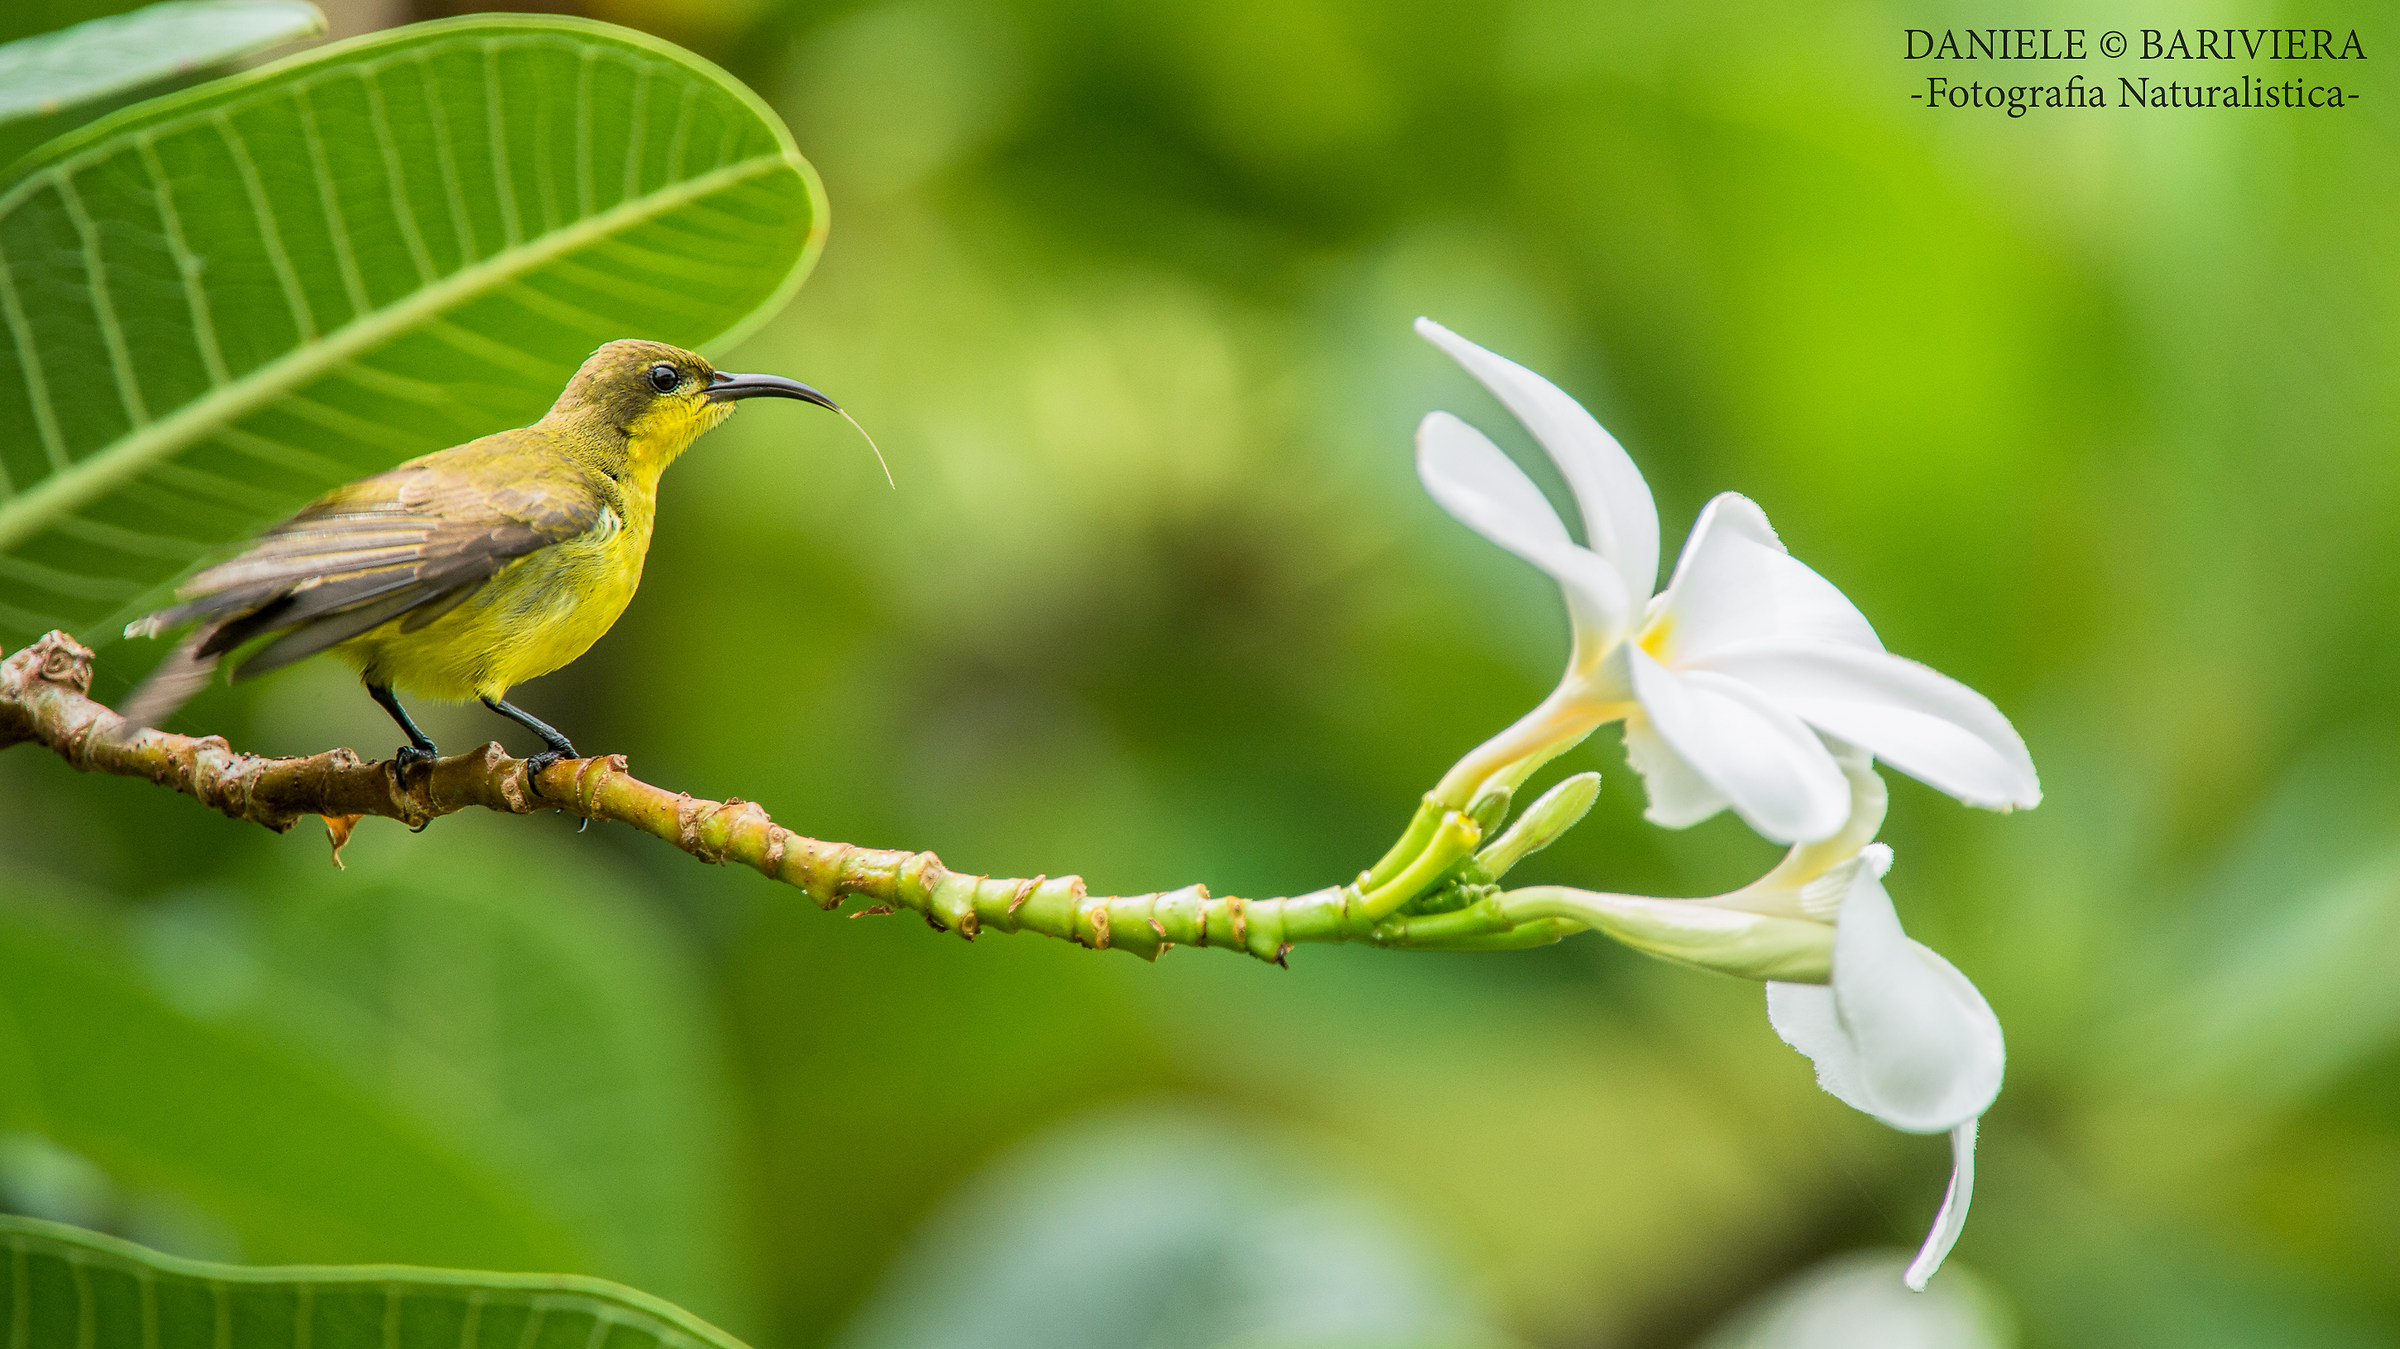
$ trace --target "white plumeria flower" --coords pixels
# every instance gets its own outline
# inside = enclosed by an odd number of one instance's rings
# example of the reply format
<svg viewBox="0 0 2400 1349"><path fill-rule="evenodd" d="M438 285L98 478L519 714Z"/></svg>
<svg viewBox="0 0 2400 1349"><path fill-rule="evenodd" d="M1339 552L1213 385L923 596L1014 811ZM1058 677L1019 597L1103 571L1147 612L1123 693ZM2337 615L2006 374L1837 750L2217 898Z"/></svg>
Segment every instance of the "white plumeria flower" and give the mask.
<svg viewBox="0 0 2400 1349"><path fill-rule="evenodd" d="M1844 827L1828 840L1794 847L1778 867L1748 887L1708 899L1667 899L1598 893L1562 887L1532 887L1509 892L1501 901L1512 920L1566 917L1662 958L1766 982L1769 1020L1778 1035L1815 1062L1819 1083L1827 1092L1896 1129L1918 1133L1949 1132L1954 1152L1954 1175L1931 1234L1907 1273L1908 1286L1921 1290L1958 1238L1972 1197L1975 1124L2000 1089L2006 1053L1998 1019L1972 983L1937 953L1906 937L1882 882L1892 853L1872 840L1883 818L1887 796L1866 755L1838 746L1850 809Z"/></svg>
<svg viewBox="0 0 2400 1349"><path fill-rule="evenodd" d="M1446 412L1427 415L1418 432L1419 475L1435 501L1470 528L1548 573L1564 591L1575 636L1566 676L1543 705L1463 761L1436 793L1460 805L1491 782L1513 787L1536 766L1608 720L1625 720L1628 757L1645 778L1652 821L1682 828L1729 807L1762 835L1785 844L1826 838L1842 829L1849 793L1826 737L1847 741L1968 804L2002 810L2037 805L2040 787L2028 751L2005 717L1980 694L1920 664L1888 654L1864 616L1829 582L1789 555L1757 506L1735 493L1708 502L1665 590L1655 595L1659 531L1650 491L1628 455L1586 410L1544 378L1421 317L1417 331L1459 361L1522 421L1568 482L1587 538L1579 545L1538 488L1488 438Z"/></svg>

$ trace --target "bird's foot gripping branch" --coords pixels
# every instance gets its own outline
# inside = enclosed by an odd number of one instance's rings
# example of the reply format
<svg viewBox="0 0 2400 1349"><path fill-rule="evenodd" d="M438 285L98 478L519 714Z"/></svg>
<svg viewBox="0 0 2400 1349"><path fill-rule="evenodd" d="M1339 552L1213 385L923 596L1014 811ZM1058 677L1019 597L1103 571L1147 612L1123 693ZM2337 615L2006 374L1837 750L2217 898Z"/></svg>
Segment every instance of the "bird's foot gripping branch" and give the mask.
<svg viewBox="0 0 2400 1349"><path fill-rule="evenodd" d="M1973 690L1884 649L1872 625L1831 583L1789 555L1757 505L1730 492L1707 504L1664 588L1658 589L1659 526L1647 484L1619 444L1573 399L1538 375L1421 319L1420 332L1464 366L1522 421L1570 487L1583 526L1579 543L1533 482L1482 435L1447 413L1431 413L1418 429L1419 476L1438 503L1481 535L1548 573L1562 588L1574 639L1566 674L1542 704L1459 761L1426 796L1396 845L1352 882L1285 898L1216 897L1199 885L1138 896L1092 896L1078 876L999 878L954 872L931 853L870 849L793 834L753 802L697 800L635 779L621 757L567 759L536 770L498 748L401 766L340 750L296 760L239 755L223 742L137 728L88 698L91 652L59 632L0 663L0 744L43 743L80 769L154 779L230 816L284 830L308 814L327 816L338 847L358 818L377 815L414 826L469 806L516 813L555 808L644 830L707 862L738 862L803 890L826 909L856 900L859 914L911 910L950 933L1029 932L1154 958L1173 945L1232 948L1278 964L1299 943L1344 941L1418 949L1507 950L1595 929L1660 958L1764 982L1774 1030L1814 1061L1825 1090L1901 1131L1949 1134L1955 1158L1951 1189L1907 1281L1920 1289L1957 1239L1971 1198L1975 1128L1999 1090L2005 1051L1994 1012L1959 970L1905 934L1883 880L1893 858L1877 838L1886 805L1878 759L1974 806L2029 808L2041 797L2031 758L2006 717ZM1670 899L1548 885L1505 889L1509 870L1580 821L1598 793L1596 774L1569 776L1508 822L1515 801L1536 770L1614 721L1646 786L1652 822L1682 828L1728 809L1790 853L1758 881L1720 896Z"/></svg>

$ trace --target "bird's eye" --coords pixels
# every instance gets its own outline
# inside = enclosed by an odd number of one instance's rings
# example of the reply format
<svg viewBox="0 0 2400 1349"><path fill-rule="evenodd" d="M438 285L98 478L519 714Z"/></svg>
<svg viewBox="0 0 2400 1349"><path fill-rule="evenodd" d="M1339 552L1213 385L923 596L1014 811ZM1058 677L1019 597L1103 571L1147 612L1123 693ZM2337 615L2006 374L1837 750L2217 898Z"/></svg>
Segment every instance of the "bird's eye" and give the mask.
<svg viewBox="0 0 2400 1349"><path fill-rule="evenodd" d="M674 365L667 363L653 365L647 372L647 377L654 390L661 394L670 393L681 383L682 375Z"/></svg>

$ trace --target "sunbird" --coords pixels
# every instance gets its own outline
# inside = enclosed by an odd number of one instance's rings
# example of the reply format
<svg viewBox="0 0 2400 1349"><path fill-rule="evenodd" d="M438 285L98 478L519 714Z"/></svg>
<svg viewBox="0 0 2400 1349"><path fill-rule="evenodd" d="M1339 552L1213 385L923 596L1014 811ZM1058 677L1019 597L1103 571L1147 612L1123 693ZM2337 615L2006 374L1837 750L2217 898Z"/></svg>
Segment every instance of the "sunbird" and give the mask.
<svg viewBox="0 0 2400 1349"><path fill-rule="evenodd" d="M194 575L177 593L180 603L127 625L127 636L147 636L198 623L122 708L130 724L155 726L207 682L223 657L257 638L273 636L232 671L236 682L329 650L357 670L368 692L409 739L394 756L401 771L440 753L403 707L395 691L456 703L472 697L538 736L546 747L527 762L532 773L577 753L566 735L506 700L511 687L574 662L615 623L637 590L651 538L660 476L699 436L726 421L742 398L789 397L848 415L822 391L778 375L720 373L699 355L660 342L619 339L593 352L540 421L424 456L332 491L256 539L246 552Z"/></svg>

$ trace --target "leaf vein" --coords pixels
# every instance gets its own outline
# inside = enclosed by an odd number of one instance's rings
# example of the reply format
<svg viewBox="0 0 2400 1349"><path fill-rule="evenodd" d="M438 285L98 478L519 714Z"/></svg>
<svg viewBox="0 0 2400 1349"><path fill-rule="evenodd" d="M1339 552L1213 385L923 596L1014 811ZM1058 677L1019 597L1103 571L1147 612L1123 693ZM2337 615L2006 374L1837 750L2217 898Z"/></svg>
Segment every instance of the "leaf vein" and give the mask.
<svg viewBox="0 0 2400 1349"><path fill-rule="evenodd" d="M143 584L116 578L90 576L47 566L14 554L0 553L0 577L73 599L86 599L104 602L120 602L136 595L146 588Z"/></svg>
<svg viewBox="0 0 2400 1349"><path fill-rule="evenodd" d="M207 293L200 277L205 266L188 244L170 183L151 137L142 137L137 143L144 169L155 194L171 256L177 267L186 301L193 320L193 337L212 387L221 386L230 378L221 350Z"/></svg>
<svg viewBox="0 0 2400 1349"><path fill-rule="evenodd" d="M586 50L580 57L574 125L577 131L576 161L577 173L577 218L590 218L595 212L593 150L591 133L593 106L593 84L597 55Z"/></svg>
<svg viewBox="0 0 2400 1349"><path fill-rule="evenodd" d="M101 255L98 228L69 177L62 174L58 184L61 200L79 237L87 274L87 288L123 409L129 421L138 429L151 421L134 371L124 329L116 312L107 281L105 261Z"/></svg>
<svg viewBox="0 0 2400 1349"><path fill-rule="evenodd" d="M434 283L438 274L425 241L417 226L413 205L409 199L403 166L392 131L382 88L374 73L362 70L357 74L367 94L369 120L374 129L390 188L392 209L406 248L418 273L421 285Z"/></svg>
<svg viewBox="0 0 2400 1349"><path fill-rule="evenodd" d="M630 135L624 181L619 200L631 200L640 195L641 173L645 154L648 125L648 100L651 69L646 63L637 63L635 67L636 78L630 118Z"/></svg>
<svg viewBox="0 0 2400 1349"><path fill-rule="evenodd" d="M291 256L285 246L248 145L223 114L213 119L217 130L233 156L260 233L262 244L277 276L301 342L314 342L320 334Z"/></svg>
<svg viewBox="0 0 2400 1349"><path fill-rule="evenodd" d="M504 246L510 248L518 247L523 241L514 181L510 168L504 127L502 94L498 68L499 43L486 43L483 50L484 57L487 112L487 137L490 145L494 190L501 211Z"/></svg>
<svg viewBox="0 0 2400 1349"><path fill-rule="evenodd" d="M463 181L453 151L444 105L436 86L428 55L420 50L414 62L426 101L429 123L433 133L436 163L454 225L463 267L481 261L467 205Z"/></svg>
<svg viewBox="0 0 2400 1349"><path fill-rule="evenodd" d="M292 96L301 118L303 133L337 265L354 317L371 309L371 302L351 244L347 224L340 206L313 104L301 88L294 88Z"/></svg>
<svg viewBox="0 0 2400 1349"><path fill-rule="evenodd" d="M50 397L43 365L15 284L13 269L4 251L0 251L0 307L18 352L20 366L44 451L54 471L65 472L72 466ZM0 469L0 492L13 497L14 490Z"/></svg>
<svg viewBox="0 0 2400 1349"><path fill-rule="evenodd" d="M683 169L694 106L700 90L698 85L686 85L679 105L676 124L671 136L666 174L669 182L683 177Z"/></svg>

